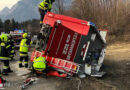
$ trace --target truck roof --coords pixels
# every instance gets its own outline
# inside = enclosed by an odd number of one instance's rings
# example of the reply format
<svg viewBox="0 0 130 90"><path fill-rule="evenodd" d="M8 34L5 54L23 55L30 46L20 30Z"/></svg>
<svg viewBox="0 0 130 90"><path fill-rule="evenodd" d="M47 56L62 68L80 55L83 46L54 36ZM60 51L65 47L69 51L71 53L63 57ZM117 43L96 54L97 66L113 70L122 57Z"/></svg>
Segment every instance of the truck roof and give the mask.
<svg viewBox="0 0 130 90"><path fill-rule="evenodd" d="M83 35L87 35L90 29L90 26L88 21L78 19L67 16L56 14L49 12L45 15L45 17L43 21L44 24L48 24L52 26L50 27L53 27L56 21L59 20L61 21L62 25L66 26L66 27L71 29L71 30Z"/></svg>

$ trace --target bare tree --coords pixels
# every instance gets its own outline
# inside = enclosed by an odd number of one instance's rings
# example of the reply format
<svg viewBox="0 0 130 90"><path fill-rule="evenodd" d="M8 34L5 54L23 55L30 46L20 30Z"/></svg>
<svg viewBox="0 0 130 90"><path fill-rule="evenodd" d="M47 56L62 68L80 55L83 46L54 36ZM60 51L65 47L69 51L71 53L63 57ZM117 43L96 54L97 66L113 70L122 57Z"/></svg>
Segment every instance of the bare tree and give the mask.
<svg viewBox="0 0 130 90"><path fill-rule="evenodd" d="M83 19L90 21L91 21L97 24L99 28L105 27L106 28L111 30L115 32L119 29L119 28L118 24L119 25L123 24L125 21L124 21L128 14L129 8L128 4L130 3L129 0L73 0L72 11L72 16ZM104 26L108 25L107 26L107 27Z"/></svg>
<svg viewBox="0 0 130 90"><path fill-rule="evenodd" d="M64 14L65 8L64 4L65 0L56 0L53 7L54 7L53 10L54 12L60 14Z"/></svg>

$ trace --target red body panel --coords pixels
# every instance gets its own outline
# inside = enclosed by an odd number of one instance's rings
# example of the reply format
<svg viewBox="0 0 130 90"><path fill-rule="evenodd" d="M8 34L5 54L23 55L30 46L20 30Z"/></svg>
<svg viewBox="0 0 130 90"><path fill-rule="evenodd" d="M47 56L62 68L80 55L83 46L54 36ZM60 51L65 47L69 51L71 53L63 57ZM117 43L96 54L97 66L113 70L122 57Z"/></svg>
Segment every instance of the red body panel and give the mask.
<svg viewBox="0 0 130 90"><path fill-rule="evenodd" d="M70 68L73 72L74 71L77 69L77 64L73 62L67 61L67 64L65 60L57 58L49 57L46 56L46 59L48 63L48 65L54 68L63 70L67 72L70 72ZM72 71L71 73L73 73Z"/></svg>
<svg viewBox="0 0 130 90"><path fill-rule="evenodd" d="M74 18L73 18L66 16L61 15L52 13L50 12L48 12L45 16L43 23L46 24L48 24L52 26L53 28L55 24L55 23L57 20L61 20L62 25L65 26L71 30L75 32L79 33L83 35L87 35L89 31L90 27L88 24L88 22L86 21Z"/></svg>
<svg viewBox="0 0 130 90"><path fill-rule="evenodd" d="M64 74L60 74L56 71L49 71L47 74L47 76L53 76L60 77L64 78L67 77L67 74L62 73Z"/></svg>
<svg viewBox="0 0 130 90"><path fill-rule="evenodd" d="M50 57L52 57L64 59L69 61L73 61L75 56L76 52L81 36L81 35L77 33L72 31L66 27L64 27L64 26L60 24L56 30L54 28L50 36L49 41L47 45L46 51L45 53L49 51L49 53L47 55Z"/></svg>
<svg viewBox="0 0 130 90"><path fill-rule="evenodd" d="M66 72L72 73L74 73L74 71L75 71L79 68L77 66L79 65L73 62L67 61L67 62L66 64L66 60L61 59L52 57L46 56L44 52L34 51L32 53L31 60L33 63L34 59L34 58L42 56L47 58L46 59L48 66L53 67L53 68L62 70ZM71 72L71 71L72 71L73 72Z"/></svg>

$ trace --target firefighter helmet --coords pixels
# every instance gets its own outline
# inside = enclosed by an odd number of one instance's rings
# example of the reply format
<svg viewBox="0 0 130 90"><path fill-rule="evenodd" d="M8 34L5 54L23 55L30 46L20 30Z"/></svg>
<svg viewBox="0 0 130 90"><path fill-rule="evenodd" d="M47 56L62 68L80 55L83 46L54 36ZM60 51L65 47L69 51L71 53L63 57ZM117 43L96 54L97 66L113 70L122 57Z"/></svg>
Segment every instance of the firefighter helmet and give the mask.
<svg viewBox="0 0 130 90"><path fill-rule="evenodd" d="M25 33L23 34L23 38L26 38L28 35L29 34Z"/></svg>
<svg viewBox="0 0 130 90"><path fill-rule="evenodd" d="M7 42L8 40L8 38L6 34L2 34L1 37L1 41Z"/></svg>
<svg viewBox="0 0 130 90"><path fill-rule="evenodd" d="M37 57L39 58L35 58L33 62L33 66L34 70L38 71L42 71L46 69L46 64L45 57Z"/></svg>

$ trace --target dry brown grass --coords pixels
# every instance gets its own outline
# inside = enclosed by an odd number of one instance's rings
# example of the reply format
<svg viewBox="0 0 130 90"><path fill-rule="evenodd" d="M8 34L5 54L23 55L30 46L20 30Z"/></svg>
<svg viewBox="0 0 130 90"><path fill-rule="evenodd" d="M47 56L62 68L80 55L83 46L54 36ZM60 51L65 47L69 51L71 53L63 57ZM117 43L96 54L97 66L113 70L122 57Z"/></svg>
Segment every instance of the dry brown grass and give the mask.
<svg viewBox="0 0 130 90"><path fill-rule="evenodd" d="M112 56L118 60L122 60L126 59L130 60L130 43L116 43L118 44L114 44L107 47L107 51L106 55L109 57L110 56Z"/></svg>
<svg viewBox="0 0 130 90"><path fill-rule="evenodd" d="M105 82L113 85L119 89L120 90L129 90L130 86L129 87L130 83L130 43L125 43L119 42L121 43L118 43L111 45L107 47L107 51L105 59L105 63L104 63L106 67L105 70L107 73L107 77L105 78L104 79Z"/></svg>

